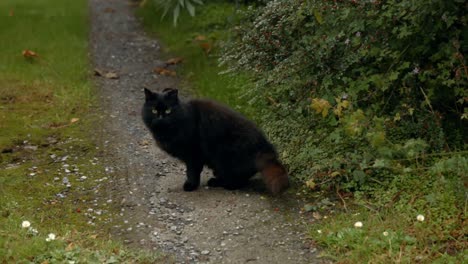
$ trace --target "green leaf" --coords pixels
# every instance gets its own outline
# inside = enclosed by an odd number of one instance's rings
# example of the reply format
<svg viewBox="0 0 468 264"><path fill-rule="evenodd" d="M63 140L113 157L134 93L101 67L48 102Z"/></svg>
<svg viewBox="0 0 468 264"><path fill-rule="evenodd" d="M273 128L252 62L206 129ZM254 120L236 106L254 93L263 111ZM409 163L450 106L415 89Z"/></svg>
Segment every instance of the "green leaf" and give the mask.
<svg viewBox="0 0 468 264"><path fill-rule="evenodd" d="M315 206L311 204L306 204L305 206L304 204L304 209L306 212L310 212L311 211L316 210L316 206Z"/></svg>
<svg viewBox="0 0 468 264"><path fill-rule="evenodd" d="M361 170L354 170L353 173L353 180L357 182L362 183L364 182L366 178L366 174Z"/></svg>
<svg viewBox="0 0 468 264"><path fill-rule="evenodd" d="M319 24L323 24L323 18L320 12L316 9L313 10L314 16L316 20Z"/></svg>
<svg viewBox="0 0 468 264"><path fill-rule="evenodd" d="M186 2L186 6L187 10L192 17L195 16L195 7L191 4L189 0L185 0Z"/></svg>
<svg viewBox="0 0 468 264"><path fill-rule="evenodd" d="M180 5L178 5L174 8L173 13L173 25L175 26L177 25L177 21L180 14Z"/></svg>

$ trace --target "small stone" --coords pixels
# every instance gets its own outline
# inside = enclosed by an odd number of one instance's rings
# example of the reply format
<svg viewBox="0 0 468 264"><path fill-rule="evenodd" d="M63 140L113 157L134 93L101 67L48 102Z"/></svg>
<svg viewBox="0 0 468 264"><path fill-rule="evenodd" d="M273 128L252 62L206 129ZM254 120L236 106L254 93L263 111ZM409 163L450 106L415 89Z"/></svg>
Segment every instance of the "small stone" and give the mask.
<svg viewBox="0 0 468 264"><path fill-rule="evenodd" d="M204 250L200 252L202 253L200 254L205 255L207 255L211 252L208 250Z"/></svg>

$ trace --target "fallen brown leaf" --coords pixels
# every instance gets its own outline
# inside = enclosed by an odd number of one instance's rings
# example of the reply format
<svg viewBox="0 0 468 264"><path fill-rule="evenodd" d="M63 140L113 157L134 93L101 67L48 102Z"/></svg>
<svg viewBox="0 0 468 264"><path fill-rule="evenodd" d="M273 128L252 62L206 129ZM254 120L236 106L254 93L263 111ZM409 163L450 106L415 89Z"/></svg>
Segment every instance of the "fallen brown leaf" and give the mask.
<svg viewBox="0 0 468 264"><path fill-rule="evenodd" d="M315 219L319 220L322 219L322 215L321 214L317 212L313 212L312 215Z"/></svg>
<svg viewBox="0 0 468 264"><path fill-rule="evenodd" d="M75 247L74 243L72 242L70 243L69 243L65 249L65 251L70 251L74 249Z"/></svg>
<svg viewBox="0 0 468 264"><path fill-rule="evenodd" d="M33 58L38 57L37 53L36 53L33 51L26 49L27 50L23 50L22 53L23 57L28 58Z"/></svg>
<svg viewBox="0 0 468 264"><path fill-rule="evenodd" d="M166 61L166 64L169 65L173 65L181 63L184 60L180 57L174 57L176 58L172 58Z"/></svg>
<svg viewBox="0 0 468 264"><path fill-rule="evenodd" d="M108 79L118 79L119 77L119 75L117 73L113 72L110 71L106 72L103 70L96 68L95 67L94 72L95 76L99 76L104 77Z"/></svg>
<svg viewBox="0 0 468 264"><path fill-rule="evenodd" d="M205 41L206 40L206 36L202 35L197 35L194 39L194 40L199 41Z"/></svg>
<svg viewBox="0 0 468 264"><path fill-rule="evenodd" d="M9 10L9 15L10 17L14 16L14 10L12 9Z"/></svg>
<svg viewBox="0 0 468 264"><path fill-rule="evenodd" d="M68 124L64 122L52 122L50 123L46 125L44 125L48 128L56 129L66 127Z"/></svg>
<svg viewBox="0 0 468 264"><path fill-rule="evenodd" d="M109 72L105 74L104 77L108 79L118 79L119 77L117 73L113 72Z"/></svg>
<svg viewBox="0 0 468 264"><path fill-rule="evenodd" d="M200 43L199 45L206 54L210 53L212 49L212 44L208 42L202 42L204 43Z"/></svg>
<svg viewBox="0 0 468 264"><path fill-rule="evenodd" d="M101 70L97 68L95 68L94 71L95 76L103 76L104 75L104 71Z"/></svg>
<svg viewBox="0 0 468 264"><path fill-rule="evenodd" d="M171 70L166 69L161 67L156 67L154 70L154 72L160 75L171 76L176 76L176 72Z"/></svg>
<svg viewBox="0 0 468 264"><path fill-rule="evenodd" d="M72 118L70 121L70 123L74 123L80 120L78 119L80 118Z"/></svg>

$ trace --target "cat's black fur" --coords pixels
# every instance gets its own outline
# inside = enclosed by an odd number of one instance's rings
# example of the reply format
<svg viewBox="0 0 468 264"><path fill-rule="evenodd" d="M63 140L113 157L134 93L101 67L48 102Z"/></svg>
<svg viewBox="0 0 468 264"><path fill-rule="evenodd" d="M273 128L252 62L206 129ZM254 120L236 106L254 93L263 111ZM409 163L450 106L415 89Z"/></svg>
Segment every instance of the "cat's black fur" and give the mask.
<svg viewBox="0 0 468 264"><path fill-rule="evenodd" d="M184 162L187 168L187 179L183 187L185 191L193 191L200 185L200 174L205 164L213 170L214 177L208 181L208 186L219 186L228 189L237 189L246 185L251 177L260 170L263 174L267 187L274 193L278 193L288 187L288 177L284 168L278 160L275 149L267 140L261 131L249 120L227 107L209 100L192 100L185 102L179 99L177 90L169 88L157 94L145 88L145 101L142 111L143 120L155 139L159 147L168 153Z"/></svg>

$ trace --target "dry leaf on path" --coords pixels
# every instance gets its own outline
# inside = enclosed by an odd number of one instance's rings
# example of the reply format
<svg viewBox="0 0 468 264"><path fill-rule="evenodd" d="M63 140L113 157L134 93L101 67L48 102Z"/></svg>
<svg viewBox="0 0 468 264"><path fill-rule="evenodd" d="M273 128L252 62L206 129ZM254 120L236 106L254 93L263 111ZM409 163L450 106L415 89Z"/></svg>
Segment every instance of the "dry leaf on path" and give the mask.
<svg viewBox="0 0 468 264"><path fill-rule="evenodd" d="M104 77L108 79L118 79L119 77L117 73L109 71L110 72L106 72L100 69L96 68L94 70L95 76L99 76Z"/></svg>
<svg viewBox="0 0 468 264"><path fill-rule="evenodd" d="M154 72L160 75L171 76L176 76L176 72L171 70L166 69L161 67L156 67L154 70Z"/></svg>
<svg viewBox="0 0 468 264"><path fill-rule="evenodd" d="M166 64L169 65L173 65L181 63L183 60L183 58L179 57L174 57L176 58L172 58L166 61Z"/></svg>
<svg viewBox="0 0 468 264"><path fill-rule="evenodd" d="M80 120L78 119L80 118L72 118L70 121L70 123L74 123Z"/></svg>
<svg viewBox="0 0 468 264"><path fill-rule="evenodd" d="M95 68L94 71L95 76L103 76L105 74L104 71L101 70L97 68Z"/></svg>
<svg viewBox="0 0 468 264"><path fill-rule="evenodd" d="M105 78L110 79L118 79L119 77L117 73L113 72L107 72L104 76Z"/></svg>

